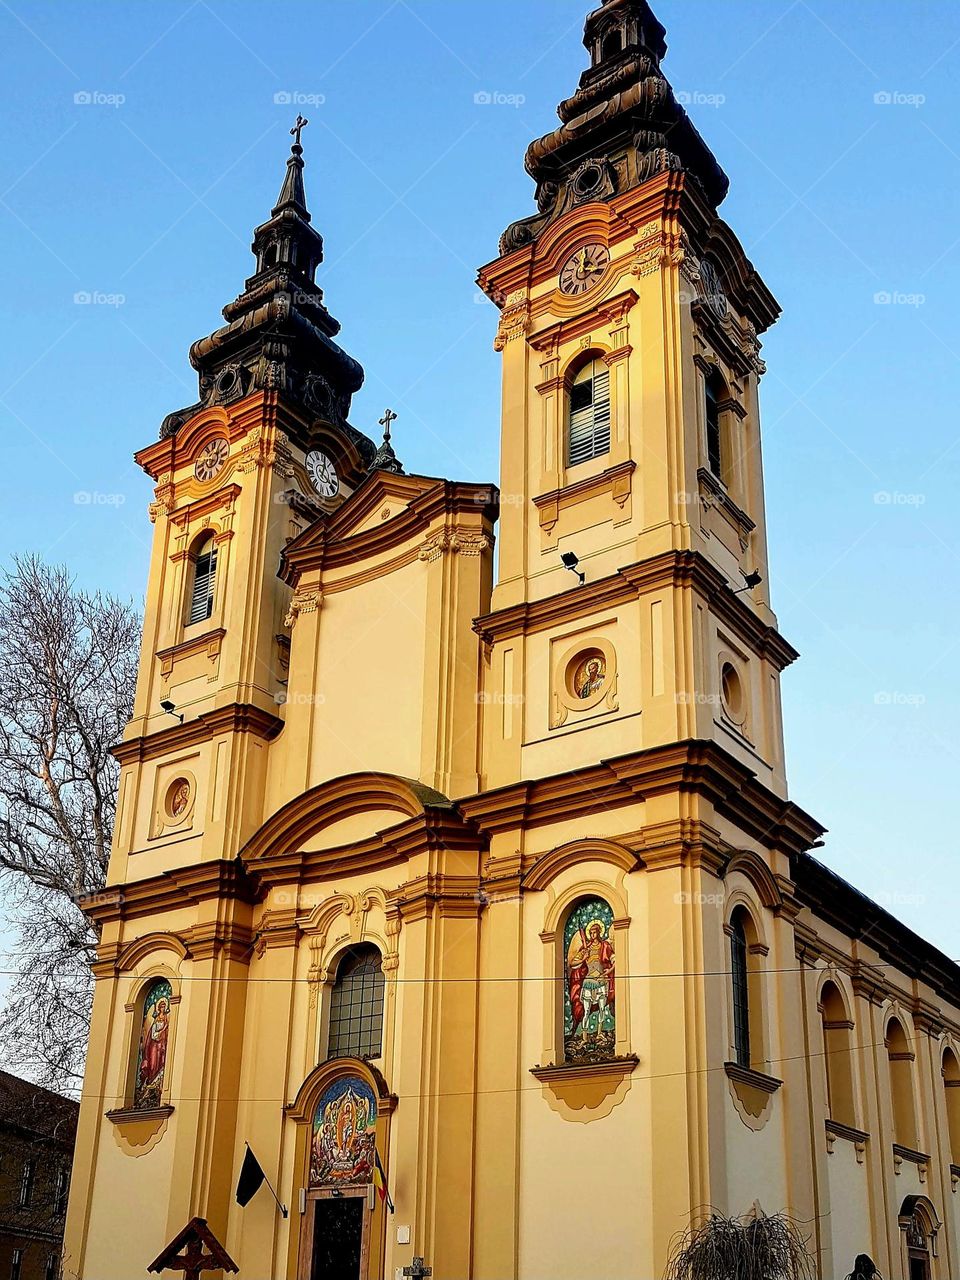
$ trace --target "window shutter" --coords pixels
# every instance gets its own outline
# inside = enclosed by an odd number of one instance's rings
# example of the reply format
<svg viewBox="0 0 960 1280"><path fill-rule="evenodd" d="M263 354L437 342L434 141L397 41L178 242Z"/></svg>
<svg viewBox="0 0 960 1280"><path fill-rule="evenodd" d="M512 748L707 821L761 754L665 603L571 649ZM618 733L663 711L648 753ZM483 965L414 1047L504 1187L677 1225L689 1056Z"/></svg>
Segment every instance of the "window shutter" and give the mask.
<svg viewBox="0 0 960 1280"><path fill-rule="evenodd" d="M215 545L209 551L197 557L195 564L193 589L188 620L188 625L205 620L211 616L213 604L217 554Z"/></svg>
<svg viewBox="0 0 960 1280"><path fill-rule="evenodd" d="M594 373L593 378L573 384L570 394L570 413L568 439L568 465L572 467L609 452L611 415L609 370L604 368Z"/></svg>

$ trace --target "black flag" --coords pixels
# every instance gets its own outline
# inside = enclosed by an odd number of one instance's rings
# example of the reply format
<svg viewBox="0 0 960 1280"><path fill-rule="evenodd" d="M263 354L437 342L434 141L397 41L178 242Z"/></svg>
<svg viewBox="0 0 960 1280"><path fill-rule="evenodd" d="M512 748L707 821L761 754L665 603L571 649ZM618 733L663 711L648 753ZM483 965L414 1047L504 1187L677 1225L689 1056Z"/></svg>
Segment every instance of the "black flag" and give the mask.
<svg viewBox="0 0 960 1280"><path fill-rule="evenodd" d="M236 1199L239 1205L246 1206L265 1180L265 1174L251 1149L247 1146L236 1189Z"/></svg>

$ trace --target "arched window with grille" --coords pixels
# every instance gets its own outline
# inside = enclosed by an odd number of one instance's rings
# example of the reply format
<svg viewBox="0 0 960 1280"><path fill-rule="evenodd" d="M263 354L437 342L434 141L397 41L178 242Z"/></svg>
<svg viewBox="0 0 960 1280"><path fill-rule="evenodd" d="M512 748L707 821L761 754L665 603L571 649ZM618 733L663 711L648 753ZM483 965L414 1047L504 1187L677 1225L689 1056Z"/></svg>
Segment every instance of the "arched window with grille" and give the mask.
<svg viewBox="0 0 960 1280"><path fill-rule="evenodd" d="M217 561L217 549L214 536L211 532L196 543L192 557L192 580L186 622L190 625L209 619L213 610Z"/></svg>
<svg viewBox="0 0 960 1280"><path fill-rule="evenodd" d="M567 465L572 467L608 453L610 449L611 415L610 382L609 370L601 358L593 358L583 365L576 374L570 387L567 446Z"/></svg>
<svg viewBox="0 0 960 1280"><path fill-rule="evenodd" d="M384 1005L384 978L381 953L377 947L370 944L362 944L350 948L340 960L331 994L327 1057L377 1058L381 1055Z"/></svg>
<svg viewBox="0 0 960 1280"><path fill-rule="evenodd" d="M738 1066L749 1068L751 1064L751 1019L748 946L745 919L746 913L738 910L733 916L730 925L730 939L734 1048L735 1060Z"/></svg>

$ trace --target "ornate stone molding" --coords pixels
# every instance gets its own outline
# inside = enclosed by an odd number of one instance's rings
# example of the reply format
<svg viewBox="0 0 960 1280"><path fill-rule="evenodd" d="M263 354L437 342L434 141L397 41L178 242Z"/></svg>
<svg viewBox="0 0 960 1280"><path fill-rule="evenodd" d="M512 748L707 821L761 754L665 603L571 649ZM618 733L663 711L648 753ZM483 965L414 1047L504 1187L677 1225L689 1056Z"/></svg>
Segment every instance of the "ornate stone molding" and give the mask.
<svg viewBox="0 0 960 1280"><path fill-rule="evenodd" d="M446 553L460 554L467 556L479 556L493 547L492 539L484 533L471 533L456 529L442 528L429 534L419 548L418 559L425 562L433 562Z"/></svg>
<svg viewBox="0 0 960 1280"><path fill-rule="evenodd" d="M210 663L214 665L214 669L209 678L214 680L223 640L227 632L222 628L218 628L156 652L156 656L161 665L161 677L163 681L168 681L173 672L176 663L192 656L205 653Z"/></svg>
<svg viewBox="0 0 960 1280"><path fill-rule="evenodd" d="M494 349L499 352L511 341L524 336L528 332L530 321L530 305L526 290L521 289L513 292L507 296L501 315L497 334L494 343Z"/></svg>
<svg viewBox="0 0 960 1280"><path fill-rule="evenodd" d="M277 474L285 478L293 478L295 471L293 455L289 447L289 438L280 429L270 430L258 426L251 431L246 438L238 459L237 468L240 473L249 473L259 468L272 467Z"/></svg>
<svg viewBox="0 0 960 1280"><path fill-rule="evenodd" d="M553 1110L564 1119L578 1123L585 1123L605 1117L623 1100L630 1087L632 1074L639 1064L639 1058L633 1054L600 1062L583 1064L536 1065L530 1072L541 1084L543 1096Z"/></svg>
<svg viewBox="0 0 960 1280"><path fill-rule="evenodd" d="M151 523L155 523L159 516L169 516L175 510L175 489L170 472L165 472L160 477L159 482L155 488L155 500L148 505L148 513Z"/></svg>
<svg viewBox="0 0 960 1280"><path fill-rule="evenodd" d="M284 626L293 627L299 617L303 614L317 612L322 604L322 593L318 587L311 589L299 589L294 593L284 619Z"/></svg>
<svg viewBox="0 0 960 1280"><path fill-rule="evenodd" d="M917 1166L919 1181L925 1183L929 1172L930 1156L894 1142L892 1149L895 1175L900 1176L904 1162L912 1163Z"/></svg>
<svg viewBox="0 0 960 1280"><path fill-rule="evenodd" d="M688 242L682 234L668 231L658 222L651 222L642 228L634 248L634 256L631 268L633 274L641 278L655 273L665 267L681 267L686 260L688 249Z"/></svg>
<svg viewBox="0 0 960 1280"><path fill-rule="evenodd" d="M865 1132L831 1119L826 1119L825 1124L826 1142L828 1154L832 1154L835 1147L836 1140L840 1139L852 1143L855 1149L857 1163L862 1165L865 1159L866 1145L869 1140L869 1135Z"/></svg>

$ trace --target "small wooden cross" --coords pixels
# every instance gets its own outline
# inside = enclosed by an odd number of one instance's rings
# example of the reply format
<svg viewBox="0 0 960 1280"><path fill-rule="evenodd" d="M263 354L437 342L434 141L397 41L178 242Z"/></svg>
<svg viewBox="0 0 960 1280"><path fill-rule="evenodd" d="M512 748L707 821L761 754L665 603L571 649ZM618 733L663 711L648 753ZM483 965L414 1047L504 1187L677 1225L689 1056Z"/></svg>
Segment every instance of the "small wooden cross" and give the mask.
<svg viewBox="0 0 960 1280"><path fill-rule="evenodd" d="M411 1266L402 1268L404 1277L411 1277L416 1280L432 1276L432 1268L424 1266L423 1258L419 1256L415 1256Z"/></svg>
<svg viewBox="0 0 960 1280"><path fill-rule="evenodd" d="M299 113L294 127L290 130L290 134L295 137L296 145L300 145L301 139L300 137L302 129L310 122Z"/></svg>
<svg viewBox="0 0 960 1280"><path fill-rule="evenodd" d="M237 1273L238 1268L209 1228L205 1219L193 1218L146 1270L151 1273L158 1273L164 1270L182 1271L184 1280L200 1280L202 1272L217 1270Z"/></svg>
<svg viewBox="0 0 960 1280"><path fill-rule="evenodd" d="M384 440L389 442L391 434L391 426L398 416L393 410L388 408L385 412L384 416L379 420L379 425L384 426Z"/></svg>

